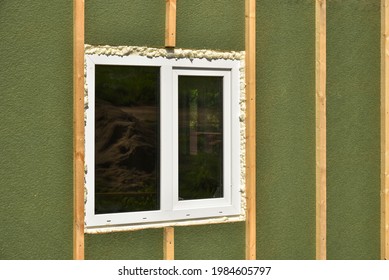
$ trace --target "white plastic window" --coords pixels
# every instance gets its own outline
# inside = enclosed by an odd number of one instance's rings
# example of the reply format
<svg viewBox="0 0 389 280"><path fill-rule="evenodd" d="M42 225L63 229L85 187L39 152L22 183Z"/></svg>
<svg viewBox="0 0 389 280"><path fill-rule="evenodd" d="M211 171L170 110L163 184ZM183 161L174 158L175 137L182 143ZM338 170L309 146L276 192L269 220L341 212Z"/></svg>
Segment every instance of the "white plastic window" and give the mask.
<svg viewBox="0 0 389 280"><path fill-rule="evenodd" d="M86 114L86 163L88 171L86 175L86 228L93 228L151 223L189 221L187 220L241 215L240 170L240 143L239 106L240 84L239 76L240 62L236 60L176 59L158 57L150 58L134 55L122 56L86 55L88 107Z"/></svg>

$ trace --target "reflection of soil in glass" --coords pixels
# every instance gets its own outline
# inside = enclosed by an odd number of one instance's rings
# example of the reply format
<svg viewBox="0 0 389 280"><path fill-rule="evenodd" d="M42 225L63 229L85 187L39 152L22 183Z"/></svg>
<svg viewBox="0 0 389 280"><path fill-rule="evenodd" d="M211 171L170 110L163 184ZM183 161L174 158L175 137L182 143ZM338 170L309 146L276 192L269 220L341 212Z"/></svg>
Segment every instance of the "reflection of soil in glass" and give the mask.
<svg viewBox="0 0 389 280"><path fill-rule="evenodd" d="M223 91L223 77L191 76L179 76L179 187L179 199L184 200L214 198L218 198L223 196Z"/></svg>
<svg viewBox="0 0 389 280"><path fill-rule="evenodd" d="M159 155L159 93L159 67L122 66L96 65L95 70L95 94L96 98L95 105L95 214L155 210L159 209L159 188L160 183L159 172L160 168Z"/></svg>

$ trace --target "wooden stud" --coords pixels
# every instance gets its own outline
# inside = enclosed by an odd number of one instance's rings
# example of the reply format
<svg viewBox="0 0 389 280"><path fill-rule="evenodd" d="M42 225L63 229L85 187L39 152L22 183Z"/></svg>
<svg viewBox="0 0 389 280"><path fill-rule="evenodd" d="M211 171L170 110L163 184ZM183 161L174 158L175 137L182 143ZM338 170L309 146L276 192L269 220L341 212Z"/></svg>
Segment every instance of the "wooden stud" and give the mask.
<svg viewBox="0 0 389 280"><path fill-rule="evenodd" d="M165 32L165 47L167 47L174 48L176 44L176 0L166 0L166 11Z"/></svg>
<svg viewBox="0 0 389 280"><path fill-rule="evenodd" d="M246 259L251 260L256 259L256 110L255 106L256 98L256 0L245 0L245 63L246 93L246 194L247 198L246 213Z"/></svg>
<svg viewBox="0 0 389 280"><path fill-rule="evenodd" d="M316 259L321 260L326 260L326 230L327 226L326 219L326 141L326 0L316 0Z"/></svg>
<svg viewBox="0 0 389 280"><path fill-rule="evenodd" d="M174 228L172 227L165 227L164 230L163 246L164 260L174 260Z"/></svg>
<svg viewBox="0 0 389 280"><path fill-rule="evenodd" d="M389 0L381 0L381 259L389 260Z"/></svg>
<svg viewBox="0 0 389 280"><path fill-rule="evenodd" d="M84 144L84 0L74 0L73 3L73 73L73 188L74 192L73 207L73 216L74 221L73 228L73 259L84 259L84 149L85 151Z"/></svg>
<svg viewBox="0 0 389 280"><path fill-rule="evenodd" d="M165 47L174 48L176 44L176 0L166 0L166 9L165 32ZM167 260L174 260L174 227L164 227L163 249L164 259Z"/></svg>

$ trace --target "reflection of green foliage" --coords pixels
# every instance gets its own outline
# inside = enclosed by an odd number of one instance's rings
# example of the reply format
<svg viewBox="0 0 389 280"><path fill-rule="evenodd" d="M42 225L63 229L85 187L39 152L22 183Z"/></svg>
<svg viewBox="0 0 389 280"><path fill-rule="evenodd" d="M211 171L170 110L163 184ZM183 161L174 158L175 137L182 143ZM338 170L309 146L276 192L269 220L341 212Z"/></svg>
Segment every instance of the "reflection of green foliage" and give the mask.
<svg viewBox="0 0 389 280"><path fill-rule="evenodd" d="M109 195L102 192L96 192L95 207L96 214L128 212L158 210L159 208L159 197L156 191L155 173L147 177L142 177L142 180L137 181L137 185L134 189L130 187L123 190L115 190L115 187L98 177L96 179L96 190L102 190L106 189L111 190Z"/></svg>
<svg viewBox="0 0 389 280"><path fill-rule="evenodd" d="M205 107L211 109L217 109L222 105L223 81L223 77L203 76L179 76L179 90L180 98L185 99L190 103L196 102L199 107ZM180 105L184 105L182 102Z"/></svg>
<svg viewBox="0 0 389 280"><path fill-rule="evenodd" d="M139 104L148 105L153 105L157 102L159 95L159 67L137 66L122 66L100 65L96 65L95 70L95 83L96 87L95 91L98 98L108 101L115 105L130 106Z"/></svg>
<svg viewBox="0 0 389 280"><path fill-rule="evenodd" d="M156 192L155 184L155 180L150 179L143 181L138 182L137 190L132 191L130 187L126 195L126 190L119 191L115 194L116 190L112 190L111 194L97 193L95 201L96 205L95 208L97 214L107 213L126 212L142 211L157 210L159 209L159 198ZM96 189L103 189L107 186L101 181L100 182L96 181Z"/></svg>
<svg viewBox="0 0 389 280"><path fill-rule="evenodd" d="M119 194L115 195L108 195L100 194L96 195L98 199L96 205L96 214L113 213L134 212L138 211L142 211L159 210L158 202L157 194L132 195Z"/></svg>
<svg viewBox="0 0 389 280"><path fill-rule="evenodd" d="M222 125L223 91L223 77L193 76L179 76L179 109L181 113L187 111L189 119L188 120L190 128L205 131L216 131L220 130Z"/></svg>
<svg viewBox="0 0 389 280"><path fill-rule="evenodd" d="M179 129L179 196L183 199L199 199L217 197L222 197L222 180L223 176L222 167L222 137L223 123L222 119L223 113L223 77L201 76L179 76L179 110L180 114Z"/></svg>
<svg viewBox="0 0 389 280"><path fill-rule="evenodd" d="M198 90L196 89L194 89L189 91L189 115L190 113L189 120L189 125L191 129L197 129L198 121L198 113L197 106L198 94Z"/></svg>
<svg viewBox="0 0 389 280"><path fill-rule="evenodd" d="M179 196L185 199L196 199L218 197L222 197L222 172L220 155L215 154L202 153L192 156L181 156L179 164Z"/></svg>

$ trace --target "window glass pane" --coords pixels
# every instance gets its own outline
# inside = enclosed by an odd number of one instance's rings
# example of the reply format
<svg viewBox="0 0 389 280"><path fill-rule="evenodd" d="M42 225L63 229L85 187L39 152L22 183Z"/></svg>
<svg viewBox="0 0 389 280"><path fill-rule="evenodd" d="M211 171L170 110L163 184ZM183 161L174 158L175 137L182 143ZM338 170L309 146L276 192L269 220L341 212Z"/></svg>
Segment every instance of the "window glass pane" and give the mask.
<svg viewBox="0 0 389 280"><path fill-rule="evenodd" d="M223 91L223 77L193 76L179 76L178 94L179 104L179 200L185 200L215 198L223 197Z"/></svg>
<svg viewBox="0 0 389 280"><path fill-rule="evenodd" d="M95 65L95 72L95 203L95 214L156 210L159 209L160 169L160 145L159 134L160 126L159 101L160 91L159 87L160 81L160 67Z"/></svg>

